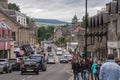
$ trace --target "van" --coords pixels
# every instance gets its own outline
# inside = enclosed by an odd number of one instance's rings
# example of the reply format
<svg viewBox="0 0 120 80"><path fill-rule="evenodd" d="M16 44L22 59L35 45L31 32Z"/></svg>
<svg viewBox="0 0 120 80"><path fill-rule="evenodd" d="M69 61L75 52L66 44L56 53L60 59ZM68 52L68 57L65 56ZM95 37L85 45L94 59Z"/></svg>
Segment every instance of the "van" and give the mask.
<svg viewBox="0 0 120 80"><path fill-rule="evenodd" d="M47 69L46 63L45 60L45 56L41 54L37 54L35 55L31 55L30 54L29 59L34 59L38 61L39 65L39 70L46 71Z"/></svg>
<svg viewBox="0 0 120 80"><path fill-rule="evenodd" d="M62 55L62 48L58 47L57 50L56 54L58 55Z"/></svg>

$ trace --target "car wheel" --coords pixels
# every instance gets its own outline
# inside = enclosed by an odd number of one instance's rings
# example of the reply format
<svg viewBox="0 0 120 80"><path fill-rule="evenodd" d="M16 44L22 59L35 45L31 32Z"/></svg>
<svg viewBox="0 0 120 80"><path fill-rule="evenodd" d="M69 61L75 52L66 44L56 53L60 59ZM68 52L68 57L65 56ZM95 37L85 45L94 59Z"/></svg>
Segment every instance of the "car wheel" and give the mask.
<svg viewBox="0 0 120 80"><path fill-rule="evenodd" d="M42 69L42 71L46 71L46 67L45 69Z"/></svg>
<svg viewBox="0 0 120 80"><path fill-rule="evenodd" d="M12 73L12 70L9 70L9 73Z"/></svg>
<svg viewBox="0 0 120 80"><path fill-rule="evenodd" d="M21 75L23 75L23 71L21 71Z"/></svg>
<svg viewBox="0 0 120 80"><path fill-rule="evenodd" d="M8 71L10 70L6 69L6 73L10 72Z"/></svg>
<svg viewBox="0 0 120 80"><path fill-rule="evenodd" d="M36 75L39 75L39 71L38 72L37 70Z"/></svg>

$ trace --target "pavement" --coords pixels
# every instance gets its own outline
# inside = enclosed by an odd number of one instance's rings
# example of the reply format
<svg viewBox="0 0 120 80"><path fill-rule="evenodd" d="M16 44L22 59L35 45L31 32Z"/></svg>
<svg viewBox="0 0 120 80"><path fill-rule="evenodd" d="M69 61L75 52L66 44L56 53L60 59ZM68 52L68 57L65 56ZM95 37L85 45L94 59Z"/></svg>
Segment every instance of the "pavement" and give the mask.
<svg viewBox="0 0 120 80"><path fill-rule="evenodd" d="M68 74L69 74L72 76L68 79L70 80L74 80L73 75L73 73L71 69L70 71L69 69ZM80 74L80 80L82 80L81 73ZM89 80L91 80L90 78Z"/></svg>
<svg viewBox="0 0 120 80"><path fill-rule="evenodd" d="M74 76L73 76L73 73L72 70L70 70L68 72L72 76L69 78L69 80L74 80L74 78L73 78ZM80 76L80 80L82 80L81 76ZM81 75L81 74L80 74Z"/></svg>

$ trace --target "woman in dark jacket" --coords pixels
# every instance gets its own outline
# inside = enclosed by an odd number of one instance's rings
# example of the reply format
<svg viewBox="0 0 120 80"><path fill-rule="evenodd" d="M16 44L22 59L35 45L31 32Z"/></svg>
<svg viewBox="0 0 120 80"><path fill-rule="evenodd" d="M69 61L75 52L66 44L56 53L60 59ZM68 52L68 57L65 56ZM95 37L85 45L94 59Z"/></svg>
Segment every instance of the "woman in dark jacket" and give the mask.
<svg viewBox="0 0 120 80"><path fill-rule="evenodd" d="M88 80L88 72L89 68L88 64L84 58L81 64L81 76L83 80Z"/></svg>
<svg viewBox="0 0 120 80"><path fill-rule="evenodd" d="M75 59L72 64L72 67L74 76L74 80L77 80L75 79L79 80L79 78L80 66L78 59Z"/></svg>

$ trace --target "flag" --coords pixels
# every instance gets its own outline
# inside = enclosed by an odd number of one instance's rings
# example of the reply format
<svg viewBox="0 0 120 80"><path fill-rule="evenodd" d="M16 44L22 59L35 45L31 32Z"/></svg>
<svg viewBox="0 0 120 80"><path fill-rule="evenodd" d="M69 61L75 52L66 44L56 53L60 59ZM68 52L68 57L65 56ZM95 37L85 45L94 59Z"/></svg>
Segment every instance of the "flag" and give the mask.
<svg viewBox="0 0 120 80"><path fill-rule="evenodd" d="M77 57L77 54L75 50L73 53L74 58L75 57Z"/></svg>

